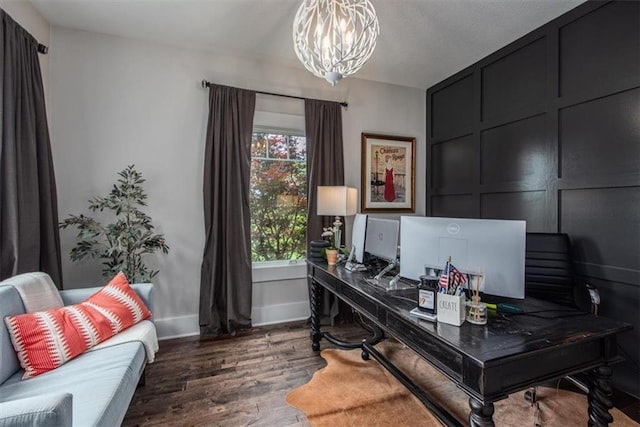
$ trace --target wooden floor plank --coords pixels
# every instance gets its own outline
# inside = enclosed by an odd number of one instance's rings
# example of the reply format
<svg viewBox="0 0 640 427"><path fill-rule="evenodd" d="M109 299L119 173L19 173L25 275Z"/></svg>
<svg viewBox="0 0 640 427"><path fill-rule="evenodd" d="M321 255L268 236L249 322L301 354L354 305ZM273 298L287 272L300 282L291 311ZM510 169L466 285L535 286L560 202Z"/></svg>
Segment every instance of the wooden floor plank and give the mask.
<svg viewBox="0 0 640 427"><path fill-rule="evenodd" d="M288 392L309 381L314 372L326 365L324 359L311 349L309 326L304 321L255 329L251 333L239 337L213 340L191 337L162 341L155 362L147 367L146 385L137 389L124 422L124 426L161 426L165 425L204 426L308 426L304 414L286 404L285 397ZM348 325L338 328L326 328L347 338L358 339L369 334L355 325ZM322 348L332 348L331 344L323 342Z"/></svg>
<svg viewBox="0 0 640 427"><path fill-rule="evenodd" d="M288 392L309 381L314 373L326 365L320 354L311 349L309 326L304 321L258 328L233 338L215 339L201 339L197 336L162 341L155 362L147 366L146 385L138 388L131 402L123 426L208 426L309 427L304 414L286 403L284 398ZM358 341L370 334L356 325L343 325L338 327L323 327L323 331L331 332L346 339ZM637 400L621 402L637 413ZM321 348L333 348L329 342L322 341Z"/></svg>

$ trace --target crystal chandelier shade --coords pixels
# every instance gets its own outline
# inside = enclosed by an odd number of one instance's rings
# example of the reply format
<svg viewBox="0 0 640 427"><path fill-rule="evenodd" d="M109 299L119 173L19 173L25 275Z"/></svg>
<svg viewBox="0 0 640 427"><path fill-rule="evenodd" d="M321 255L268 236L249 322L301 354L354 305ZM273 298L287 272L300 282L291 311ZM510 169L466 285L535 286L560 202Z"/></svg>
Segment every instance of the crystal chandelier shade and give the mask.
<svg viewBox="0 0 640 427"><path fill-rule="evenodd" d="M342 78L353 74L358 71L371 56L375 48L377 39L379 35L379 24L373 5L367 0L304 0L298 10L294 21L293 30L294 49L298 57L305 67L316 76L324 78L333 85Z"/></svg>

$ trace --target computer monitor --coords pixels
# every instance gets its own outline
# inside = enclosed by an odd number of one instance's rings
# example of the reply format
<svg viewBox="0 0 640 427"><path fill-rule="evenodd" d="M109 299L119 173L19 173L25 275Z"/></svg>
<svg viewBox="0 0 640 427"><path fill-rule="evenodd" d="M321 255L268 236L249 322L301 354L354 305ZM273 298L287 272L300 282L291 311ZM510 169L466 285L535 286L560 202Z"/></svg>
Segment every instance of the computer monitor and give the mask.
<svg viewBox="0 0 640 427"><path fill-rule="evenodd" d="M366 236L367 222L368 216L365 214L356 214L354 219L352 231L352 238L351 240L352 244L353 260L360 264L364 263L365 240Z"/></svg>
<svg viewBox="0 0 640 427"><path fill-rule="evenodd" d="M482 274L479 291L485 294L520 299L525 297L524 271L526 232L526 221L431 217L401 216L400 256L400 276L409 279L418 281L420 276L433 272L433 268L442 270L449 256L452 264L462 273L471 273L469 287L476 290L478 277L472 274Z"/></svg>
<svg viewBox="0 0 640 427"><path fill-rule="evenodd" d="M368 217L365 242L365 252L384 261L388 262L387 266L374 276L371 283L375 285L381 285L386 289L391 289L396 287L396 283L400 276L396 277L388 283L382 283L383 276L395 268L398 260L398 245L400 221L396 220L376 218Z"/></svg>
<svg viewBox="0 0 640 427"><path fill-rule="evenodd" d="M345 264L345 268L350 271L362 271L366 270L364 263L364 256L367 221L367 214L356 214L354 219L352 232L351 245L351 251Z"/></svg>
<svg viewBox="0 0 640 427"><path fill-rule="evenodd" d="M396 220L368 217L367 222L365 242L365 251L374 256L388 262L392 263L397 260L398 252L398 244L400 221Z"/></svg>

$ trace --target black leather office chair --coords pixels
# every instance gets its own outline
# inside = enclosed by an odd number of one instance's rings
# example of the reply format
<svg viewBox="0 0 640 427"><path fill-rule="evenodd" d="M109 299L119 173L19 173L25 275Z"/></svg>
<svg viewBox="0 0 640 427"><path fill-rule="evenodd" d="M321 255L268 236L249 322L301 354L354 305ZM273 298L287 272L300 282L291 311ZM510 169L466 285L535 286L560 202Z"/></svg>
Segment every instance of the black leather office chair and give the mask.
<svg viewBox="0 0 640 427"><path fill-rule="evenodd" d="M525 295L580 309L597 315L600 299L597 289L588 284L578 281L574 273L569 236L564 233L526 233L525 275Z"/></svg>
<svg viewBox="0 0 640 427"><path fill-rule="evenodd" d="M563 233L526 233L525 276L525 291L526 295L582 310L597 315L600 302L600 297L597 289L590 285L578 281L574 273L569 236ZM570 376L565 378L585 393L588 393L588 388L584 382L574 377ZM533 404L536 402L536 391L534 387L525 393L525 398Z"/></svg>

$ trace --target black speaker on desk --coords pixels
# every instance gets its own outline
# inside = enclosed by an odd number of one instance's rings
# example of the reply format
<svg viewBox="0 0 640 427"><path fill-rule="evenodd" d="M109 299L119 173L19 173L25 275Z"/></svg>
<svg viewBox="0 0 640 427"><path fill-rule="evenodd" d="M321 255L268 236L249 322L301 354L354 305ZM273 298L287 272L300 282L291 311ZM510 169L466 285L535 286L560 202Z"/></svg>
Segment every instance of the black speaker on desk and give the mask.
<svg viewBox="0 0 640 427"><path fill-rule="evenodd" d="M310 261L321 262L327 260L323 256L323 249L329 247L330 242L326 240L314 240L310 242L309 250L307 257Z"/></svg>

